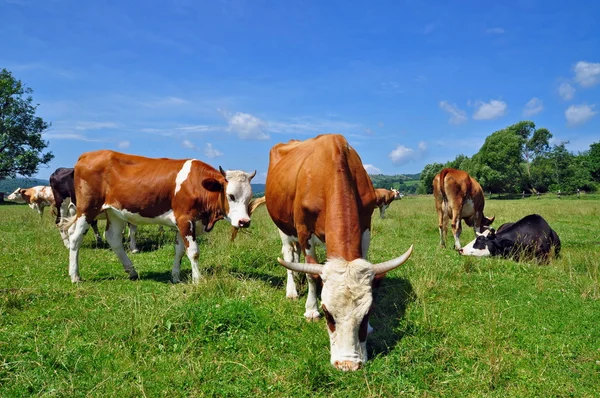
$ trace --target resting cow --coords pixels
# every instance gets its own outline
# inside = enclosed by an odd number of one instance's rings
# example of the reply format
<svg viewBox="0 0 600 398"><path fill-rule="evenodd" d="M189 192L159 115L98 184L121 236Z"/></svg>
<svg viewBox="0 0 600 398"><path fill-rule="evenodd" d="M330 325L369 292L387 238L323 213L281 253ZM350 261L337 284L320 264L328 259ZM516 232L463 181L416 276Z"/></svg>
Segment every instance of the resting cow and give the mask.
<svg viewBox="0 0 600 398"><path fill-rule="evenodd" d="M438 215L440 239L440 245L445 248L445 237L447 233L447 223L450 218L455 244L457 250L461 248L459 237L462 231L462 225L461 220L464 220L466 224L474 229L475 233L481 233L493 223L495 217L488 218L484 216L484 194L478 182L465 171L449 168L445 168L433 178L433 192Z"/></svg>
<svg viewBox="0 0 600 398"><path fill-rule="evenodd" d="M486 231L482 234L478 234L477 238L460 250L460 253L464 255L481 257L486 256L499 256L507 258L513 258L517 260L524 259L532 259L543 263L547 262L553 247L555 258L560 253L560 240L557 234L548 224L544 218L536 214L531 214L514 223L507 223L502 225L497 232L492 229Z"/></svg>
<svg viewBox="0 0 600 398"><path fill-rule="evenodd" d="M70 247L69 272L72 282L80 282L78 258L79 248L90 221L95 219L103 210L106 214L107 222L106 239L117 256L131 279L137 279L138 275L122 246L122 232L126 223L141 224L156 224L178 228L175 256L172 271L173 282L179 282L181 259L185 251L192 265L192 281L197 284L199 279L197 234L211 231L217 221L226 218L234 227L243 228L250 226L248 210L252 195L250 182L256 172L251 174L241 171L218 171L207 164L195 159L176 160L163 158L157 159L125 154L107 150L83 153L75 165L74 178L77 213L69 223Z"/></svg>
<svg viewBox="0 0 600 398"><path fill-rule="evenodd" d="M65 247L69 248L68 230L61 228L61 219L73 216L76 212L76 201L74 183L74 168L57 168L51 175L49 179L57 210L55 223L58 228ZM128 225L129 229L130 249L133 254L138 252L136 241L137 226L130 223ZM90 221L90 225L94 233L97 244L99 245L103 242L98 229L98 219Z"/></svg>
<svg viewBox="0 0 600 398"><path fill-rule="evenodd" d="M344 370L357 370L367 359L366 343L369 316L373 304L372 287L374 280L383 278L385 274L405 262L412 254L412 245L404 255L380 264L371 264L366 259L370 241L371 218L375 205L375 191L358 155L342 135L321 135L312 139L275 145L270 152L270 162L266 180L265 195L267 210L280 232L284 260L277 259L288 271L286 294L288 298L298 298L293 272L307 273L308 279L308 293L305 316L307 320L317 320L320 316L317 305L316 282L319 276L323 283L321 297L323 311L327 321L331 350L331 362L336 368ZM317 264L315 245L326 243L327 258L324 265ZM304 254L306 263L300 263L300 253Z"/></svg>
<svg viewBox="0 0 600 398"><path fill-rule="evenodd" d="M45 207L54 206L55 203L51 188L50 186L35 186L35 187L23 189L24 188L18 188L5 199L15 203L27 203L29 207L36 210L39 214L41 219L43 215Z"/></svg>
<svg viewBox="0 0 600 398"><path fill-rule="evenodd" d="M398 198L399 198L399 192L393 189L389 190L381 188L377 188L379 189L375 189L376 197L376 205L380 211L380 218L385 218L385 212L392 202Z"/></svg>

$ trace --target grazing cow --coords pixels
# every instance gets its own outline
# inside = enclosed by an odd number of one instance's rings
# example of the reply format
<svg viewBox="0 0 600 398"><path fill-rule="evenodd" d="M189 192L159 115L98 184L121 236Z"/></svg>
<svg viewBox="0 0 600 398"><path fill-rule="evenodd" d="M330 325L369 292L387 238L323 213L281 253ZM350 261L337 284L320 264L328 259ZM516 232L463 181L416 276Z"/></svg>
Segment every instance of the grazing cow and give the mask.
<svg viewBox="0 0 600 398"><path fill-rule="evenodd" d="M448 219L450 219L455 243L455 247L458 251L461 247L459 238L462 231L462 225L461 220L464 220L466 224L474 229L475 233L481 233L491 225L495 217L488 218L484 216L484 194L482 189L478 182L465 171L449 168L445 168L433 178L433 190L439 223L440 245L445 248L445 237L447 233L447 225Z"/></svg>
<svg viewBox="0 0 600 398"><path fill-rule="evenodd" d="M478 234L477 238L460 250L460 253L464 255L481 257L486 256L501 256L507 258L513 258L517 260L524 259L533 259L539 262L544 263L548 261L552 248L554 248L554 255L558 256L560 249L560 240L557 234L548 224L544 218L537 214L531 214L514 223L507 223L502 225L497 232L492 229L486 231L482 234Z"/></svg>
<svg viewBox="0 0 600 398"><path fill-rule="evenodd" d="M389 190L381 188L375 189L376 197L376 205L379 209L380 213L380 218L385 218L385 210L389 207L391 203L399 197L399 192L396 190Z"/></svg>
<svg viewBox="0 0 600 398"><path fill-rule="evenodd" d="M157 159L125 154L108 150L83 153L75 165L74 178L77 214L69 222L70 248L69 271L72 282L80 282L78 258L79 248L90 221L95 219L104 210L107 220L106 238L131 279L137 279L138 275L122 245L122 232L127 221L136 224L157 224L178 228L176 249L172 272L173 283L179 282L181 259L185 251L192 265L192 279L195 284L199 281L197 234L211 231L217 221L226 218L234 227L243 228L250 226L248 210L252 195L250 181L256 175L240 171L218 171L207 164L195 159L176 160L163 158Z"/></svg>
<svg viewBox="0 0 600 398"><path fill-rule="evenodd" d="M76 212L76 202L74 182L74 168L57 168L51 175L49 179L57 210L55 223L59 229L61 237L66 248L69 248L69 244L68 231L60 227L61 223L61 219L73 216ZM136 241L137 226L133 224L129 223L129 227L130 249L133 254L138 252ZM98 245L102 244L102 240L98 228L98 219L90 220L90 225L94 233L96 241Z"/></svg>
<svg viewBox="0 0 600 398"><path fill-rule="evenodd" d="M52 191L50 186L35 186L35 187L23 189L24 188L18 188L5 199L8 201L19 203L27 203L29 207L36 210L39 214L41 219L44 212L44 208L50 206L54 206L55 203Z"/></svg>
<svg viewBox="0 0 600 398"><path fill-rule="evenodd" d="M374 280L383 278L385 274L405 262L412 254L412 246L404 255L380 264L372 264L365 260L370 241L371 216L375 206L375 191L358 155L342 135L322 135L302 142L293 140L286 144L277 144L270 150L270 162L266 180L265 195L267 210L279 230L284 260L277 259L288 271L286 294L288 298L298 298L293 272L307 273L308 279L308 293L305 316L307 320L317 320L320 316L317 306L316 282L319 275L323 282L321 298L330 338L331 362L336 368L344 370L357 370L367 359L366 343L369 315L373 304L372 287ZM326 243L327 260L324 265L317 264L315 245ZM306 263L299 263L301 251L304 255Z"/></svg>

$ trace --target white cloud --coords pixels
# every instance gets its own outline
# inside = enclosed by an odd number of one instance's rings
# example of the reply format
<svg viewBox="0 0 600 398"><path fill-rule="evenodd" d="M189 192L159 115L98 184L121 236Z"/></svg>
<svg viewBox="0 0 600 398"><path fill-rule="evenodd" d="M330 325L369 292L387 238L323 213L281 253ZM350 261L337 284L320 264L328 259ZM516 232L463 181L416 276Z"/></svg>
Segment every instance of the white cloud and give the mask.
<svg viewBox="0 0 600 398"><path fill-rule="evenodd" d="M118 143L118 148L122 149L126 149L129 148L130 144L130 142L128 141L122 141Z"/></svg>
<svg viewBox="0 0 600 398"><path fill-rule="evenodd" d="M176 130L184 132L191 132L189 133L198 132L208 132L215 129L214 128L208 125L192 125L190 126L185 126L176 128Z"/></svg>
<svg viewBox="0 0 600 398"><path fill-rule="evenodd" d="M371 164L365 164L363 165L368 174L381 174L381 170L373 165Z"/></svg>
<svg viewBox="0 0 600 398"><path fill-rule="evenodd" d="M74 140L90 142L105 142L105 140L103 140L93 139L81 134L69 133L46 133L48 134L44 134L44 138L47 139L57 139Z"/></svg>
<svg viewBox="0 0 600 398"><path fill-rule="evenodd" d="M564 82L559 86L558 90L560 97L564 100L569 100L573 99L576 90L575 89L572 85L566 82Z"/></svg>
<svg viewBox="0 0 600 398"><path fill-rule="evenodd" d="M118 127L117 123L111 122L77 122L74 127L75 130L81 131L101 129L113 129Z"/></svg>
<svg viewBox="0 0 600 398"><path fill-rule="evenodd" d="M398 145L388 156L391 160L393 164L398 165L403 165L415 160L422 158L426 151L427 147L425 142L420 142L418 145L418 149L416 150L406 147L402 145Z"/></svg>
<svg viewBox="0 0 600 398"><path fill-rule="evenodd" d="M237 134L239 138L251 140L266 140L270 138L267 132L268 128L268 124L259 118L247 113L237 112L234 114L230 114L226 112L222 112L227 119L228 123L228 130Z"/></svg>
<svg viewBox="0 0 600 398"><path fill-rule="evenodd" d="M147 107L153 108L170 107L180 106L189 103L189 101L178 97L168 96L168 97L156 99L152 101L148 102L141 102L141 104Z"/></svg>
<svg viewBox="0 0 600 398"><path fill-rule="evenodd" d="M211 143L207 143L205 146L204 151L204 155L209 158L215 158L223 155L224 154L220 151L214 148L213 147Z"/></svg>
<svg viewBox="0 0 600 398"><path fill-rule="evenodd" d="M505 32L506 31L502 28L500 27L493 27L495 28L490 28L486 29L486 33L491 34L504 34Z"/></svg>
<svg viewBox="0 0 600 398"><path fill-rule="evenodd" d="M502 116L506 113L507 105L505 102L498 100L490 100L489 104L481 101L476 101L474 105L478 108L473 115L473 120L489 120L497 118Z"/></svg>
<svg viewBox="0 0 600 398"><path fill-rule="evenodd" d="M523 111L523 116L527 117L532 116L542 111L544 107L543 105L543 101L536 97L534 97L529 101L527 103Z"/></svg>
<svg viewBox="0 0 600 398"><path fill-rule="evenodd" d="M182 142L182 144L183 146L189 149L197 149L196 145L194 144L190 141L186 139Z"/></svg>
<svg viewBox="0 0 600 398"><path fill-rule="evenodd" d="M573 69L575 73L575 81L584 87L590 87L595 85L600 82L600 63L590 63L583 61L579 61L574 67Z"/></svg>
<svg viewBox="0 0 600 398"><path fill-rule="evenodd" d="M459 124L463 123L467 120L466 113L462 110L458 108L456 104L451 104L444 100L439 103L440 108L445 111L449 113L451 116L449 120L449 124Z"/></svg>
<svg viewBox="0 0 600 398"><path fill-rule="evenodd" d="M590 105L571 105L565 112L565 116L569 125L576 125L584 123L593 117L598 112L593 110L594 105L588 106Z"/></svg>

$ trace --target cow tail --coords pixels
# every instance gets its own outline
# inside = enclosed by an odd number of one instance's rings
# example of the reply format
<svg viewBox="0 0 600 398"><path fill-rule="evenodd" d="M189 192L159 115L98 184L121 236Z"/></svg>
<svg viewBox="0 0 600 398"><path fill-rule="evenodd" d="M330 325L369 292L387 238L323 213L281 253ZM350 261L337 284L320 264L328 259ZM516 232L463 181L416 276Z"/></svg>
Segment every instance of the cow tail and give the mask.
<svg viewBox="0 0 600 398"><path fill-rule="evenodd" d="M75 215L68 217L62 217L60 221L57 225L58 228L62 230L67 230L75 223L77 219L77 215L75 213Z"/></svg>
<svg viewBox="0 0 600 398"><path fill-rule="evenodd" d="M258 208L266 203L266 200L264 195L263 197L252 199L248 207L248 212L250 217L251 217L254 211ZM232 227L231 236L231 241L233 242L237 236L239 229L240 228Z"/></svg>
<svg viewBox="0 0 600 398"><path fill-rule="evenodd" d="M440 192L442 196L442 225L446 226L449 220L448 213L448 208L449 204L448 202L448 198L445 191L445 178L448 172L448 169L443 169L439 174L439 186Z"/></svg>

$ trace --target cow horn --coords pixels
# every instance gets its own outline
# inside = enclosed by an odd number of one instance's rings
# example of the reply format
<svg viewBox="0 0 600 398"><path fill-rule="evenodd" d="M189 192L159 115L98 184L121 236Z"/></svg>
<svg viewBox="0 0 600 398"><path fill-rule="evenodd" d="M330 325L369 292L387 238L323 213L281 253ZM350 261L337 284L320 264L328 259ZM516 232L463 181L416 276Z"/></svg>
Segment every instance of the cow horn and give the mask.
<svg viewBox="0 0 600 398"><path fill-rule="evenodd" d="M226 178L226 173L219 164L219 170L220 172L223 176L224 177Z"/></svg>
<svg viewBox="0 0 600 398"><path fill-rule="evenodd" d="M396 268L406 262L411 255L413 250L413 245L412 244L408 250L405 253L399 257L380 263L373 265L373 270L375 275L384 274Z"/></svg>
<svg viewBox="0 0 600 398"><path fill-rule="evenodd" d="M255 177L255 176L257 172L256 169L254 172L249 175L249 178L250 180Z"/></svg>
<svg viewBox="0 0 600 398"><path fill-rule="evenodd" d="M278 262L283 266L288 269L293 271L298 272L315 275L320 275L322 271L322 266L318 264L304 263L288 262L278 257Z"/></svg>
<svg viewBox="0 0 600 398"><path fill-rule="evenodd" d="M494 222L495 218L495 215L489 218L488 219L490 223L490 224Z"/></svg>

